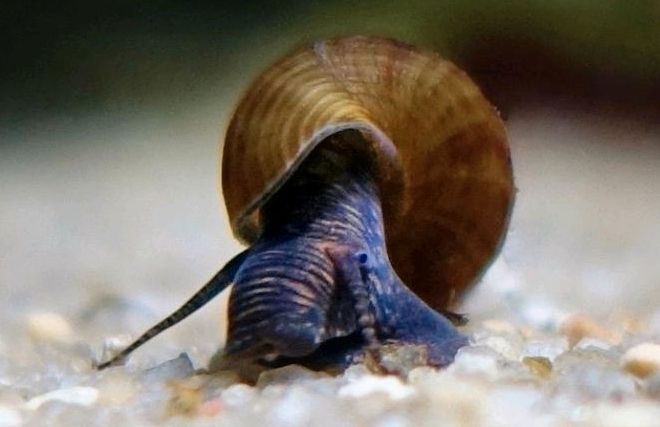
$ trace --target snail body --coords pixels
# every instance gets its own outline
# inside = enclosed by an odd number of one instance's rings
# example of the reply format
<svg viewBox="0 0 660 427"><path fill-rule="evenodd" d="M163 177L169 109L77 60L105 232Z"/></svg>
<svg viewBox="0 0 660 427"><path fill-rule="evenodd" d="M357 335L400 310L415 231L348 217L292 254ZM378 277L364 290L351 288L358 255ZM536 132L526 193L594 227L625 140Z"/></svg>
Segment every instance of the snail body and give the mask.
<svg viewBox="0 0 660 427"><path fill-rule="evenodd" d="M391 40L358 37L325 41L290 54L261 75L239 103L226 133L221 182L234 234L250 245L177 311L150 330L102 368L118 362L150 338L186 317L233 282L234 287L230 296L228 337L223 356L228 360L326 361L345 365L360 360L383 344L422 346L430 365L445 366L466 340L442 313L474 280L496 252L506 228L513 195L512 175L504 128L495 111L463 72L440 57Z"/></svg>
<svg viewBox="0 0 660 427"><path fill-rule="evenodd" d="M300 168L263 207L263 230L237 274L229 303L229 329L225 353L227 357L241 360L247 357L284 357L290 361L305 357L313 363L315 357L333 364L345 365L364 358L363 350L377 346L381 341L424 346L428 364L443 366L451 360L456 349L465 342L448 320L429 308L404 285L394 271L387 256L380 200L368 153L359 149L364 142L359 132L347 130L331 136L313 152ZM352 337L355 344L332 360L324 354L315 354L322 343L332 339Z"/></svg>

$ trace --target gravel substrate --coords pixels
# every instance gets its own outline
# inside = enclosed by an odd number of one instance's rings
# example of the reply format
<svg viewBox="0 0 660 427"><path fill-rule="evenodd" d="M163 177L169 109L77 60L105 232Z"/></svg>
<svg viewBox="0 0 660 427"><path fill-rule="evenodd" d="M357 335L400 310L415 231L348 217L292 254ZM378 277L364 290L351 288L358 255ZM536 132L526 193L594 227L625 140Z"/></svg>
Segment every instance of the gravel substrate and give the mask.
<svg viewBox="0 0 660 427"><path fill-rule="evenodd" d="M660 419L660 345L651 342L660 342L660 315L658 311L653 328L641 327L647 320L624 318L615 326L606 328L583 316L573 316L563 320L560 331L542 332L500 320L483 321L468 328L473 344L460 350L454 363L446 369L438 371L427 367L408 367L400 377L376 375L363 365L355 365L337 377L293 365L261 373L255 384L241 383L235 372L204 373L197 371L186 353L152 367L134 363L100 372L92 370L89 362L96 356L89 346L72 339L71 328L65 319L52 314L32 317L27 327L35 339L27 354L13 353L8 364L4 362L0 400L0 425L126 425L337 426L514 426L521 425L544 426L657 426ZM119 339L107 346L114 347L123 341Z"/></svg>
<svg viewBox="0 0 660 427"><path fill-rule="evenodd" d="M87 117L71 123L61 119L3 131L2 138L18 142L0 147L0 292L0 426L82 425L375 426L660 426L660 263L656 262L660 247L660 202L655 191L660 178L660 129L612 123L589 116L567 115L565 110L511 115L509 123L519 193L510 234L502 253L462 308L473 320L463 329L473 344L460 350L454 364L440 372L424 367L408 367L401 377L376 375L360 364L335 377L294 366L263 372L254 385L241 383L234 372L205 374L202 370L222 342L224 328L216 302L136 352L126 365L97 373L91 366L178 306L240 247L229 234L216 198L217 106L178 115L164 113L151 117ZM637 144L635 151L613 144L623 136Z"/></svg>

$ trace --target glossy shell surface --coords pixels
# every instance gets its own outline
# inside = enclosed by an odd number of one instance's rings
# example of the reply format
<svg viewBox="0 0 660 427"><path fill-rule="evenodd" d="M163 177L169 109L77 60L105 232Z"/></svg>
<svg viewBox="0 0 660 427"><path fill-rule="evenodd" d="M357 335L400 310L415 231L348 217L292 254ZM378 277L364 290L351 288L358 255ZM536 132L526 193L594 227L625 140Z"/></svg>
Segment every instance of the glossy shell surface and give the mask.
<svg viewBox="0 0 660 427"><path fill-rule="evenodd" d="M258 77L239 102L228 128L224 145L222 167L222 187L231 225L236 236L247 242L254 241L260 233L259 209L295 170L309 152L327 136L345 129L360 129L378 164L381 201L384 209L386 236L390 258L397 273L407 285L431 306L444 309L471 284L494 256L506 230L514 192L511 164L504 126L496 111L464 72L437 55L389 39L355 37L322 41L289 54Z"/></svg>

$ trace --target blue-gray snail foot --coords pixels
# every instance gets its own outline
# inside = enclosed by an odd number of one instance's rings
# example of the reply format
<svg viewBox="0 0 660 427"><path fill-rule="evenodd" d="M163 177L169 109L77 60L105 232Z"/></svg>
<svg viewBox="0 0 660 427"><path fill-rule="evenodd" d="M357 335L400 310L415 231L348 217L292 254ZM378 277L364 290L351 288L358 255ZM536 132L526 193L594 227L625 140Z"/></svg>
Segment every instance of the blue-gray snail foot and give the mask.
<svg viewBox="0 0 660 427"><path fill-rule="evenodd" d="M225 352L226 357L239 363L249 360L270 368L290 364L300 364L313 369L338 372L355 363L365 363L379 371L397 373L406 372L410 366L424 366L443 367L451 363L458 349L468 342L447 317L431 309L401 282L388 264L365 252L346 247L327 251L337 272L335 284L331 282L326 285L335 290L327 305L321 293L308 291L311 299L292 301L303 293L300 289L316 289L311 285L303 288L302 275L296 285L285 279L246 287L242 282L235 287L230 306L231 321L229 337ZM287 268L287 278L298 278L298 271L284 264L290 260L278 259L278 268Z"/></svg>
<svg viewBox="0 0 660 427"><path fill-rule="evenodd" d="M417 366L429 366L439 368L445 367L453 362L458 349L469 344L468 339L462 335L452 326L450 328L443 320L441 327L434 325L427 330L420 328L415 331L404 326L403 330L389 336L382 337L381 345L374 349L369 349L383 371L393 373L405 372ZM432 313L434 318L436 313Z"/></svg>
<svg viewBox="0 0 660 427"><path fill-rule="evenodd" d="M272 355L280 355L288 357L301 357L313 353L321 343L322 325L318 315L313 311L302 313L285 311L269 317L266 321L258 322L243 322L239 327L244 330L233 333L232 339L228 341L225 351L227 357L236 359L268 357Z"/></svg>
<svg viewBox="0 0 660 427"><path fill-rule="evenodd" d="M427 319L412 318L410 323L406 322L406 318L400 318L402 324L380 328L376 325L378 332L376 342L367 342L362 330L357 330L349 335L320 340L318 324L299 322L300 319L284 315L268 322L265 327L252 329L246 340L235 340L229 342L222 355L223 361L219 367L226 369L242 369L243 365L256 365L266 369L280 367L291 364L298 364L314 370L336 373L340 373L352 365L362 363L375 372L398 374L404 375L415 367L424 366L442 368L452 363L459 348L468 345L468 340L447 320L435 312L431 312L419 317L428 317L438 322L431 322Z"/></svg>
<svg viewBox="0 0 660 427"><path fill-rule="evenodd" d="M385 343L386 353L396 356L399 353L404 359L419 352L418 360L423 364L436 367L445 367L453 362L458 349L469 344L468 339L459 332L449 319L425 306L424 306L411 309L408 313L402 308L402 315L398 316L386 329L387 333L382 338Z"/></svg>
<svg viewBox="0 0 660 427"><path fill-rule="evenodd" d="M346 336L329 339L323 342L311 353L301 357L279 356L270 360L263 359L259 362L263 367L274 368L290 364L299 364L311 369L332 372L341 372L353 364L363 363L375 372L398 374L405 374L415 367L426 366L442 368L452 363L459 348L468 345L468 340L442 317L438 324L414 325L412 330L406 324L389 334L380 334L376 345L366 342L360 330ZM427 313L428 317L437 319L437 313Z"/></svg>
<svg viewBox="0 0 660 427"><path fill-rule="evenodd" d="M262 360L258 363L267 368L275 368L291 364L298 364L314 370L338 373L343 371L352 365L360 363L364 364L371 370L376 372L394 374L405 374L416 367L425 366L437 368L443 368L452 363L458 349L468 344L467 338L461 336L443 341L429 342L389 340L376 347L367 346L358 332L345 337L335 338L322 343L316 351L304 357L278 357L271 360Z"/></svg>
<svg viewBox="0 0 660 427"><path fill-rule="evenodd" d="M380 354L380 359L382 365L389 365L395 368L397 364L414 364L420 366L432 366L438 368L443 368L452 363L459 348L468 345L468 339L462 336L440 341L392 341L382 347ZM389 360L389 363L385 363L386 356Z"/></svg>

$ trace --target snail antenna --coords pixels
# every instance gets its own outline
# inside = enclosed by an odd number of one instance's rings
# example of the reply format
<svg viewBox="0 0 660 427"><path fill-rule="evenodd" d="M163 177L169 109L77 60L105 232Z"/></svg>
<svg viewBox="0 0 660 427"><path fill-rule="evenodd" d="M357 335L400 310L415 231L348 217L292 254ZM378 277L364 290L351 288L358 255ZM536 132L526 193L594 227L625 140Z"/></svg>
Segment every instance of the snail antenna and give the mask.
<svg viewBox="0 0 660 427"><path fill-rule="evenodd" d="M249 251L249 249L240 253L232 259L214 276L184 304L174 312L141 335L139 338L111 359L95 366L98 370L102 370L108 367L120 364L134 351L152 338L183 320L203 306L225 289L229 285L233 282L236 273L245 259Z"/></svg>

